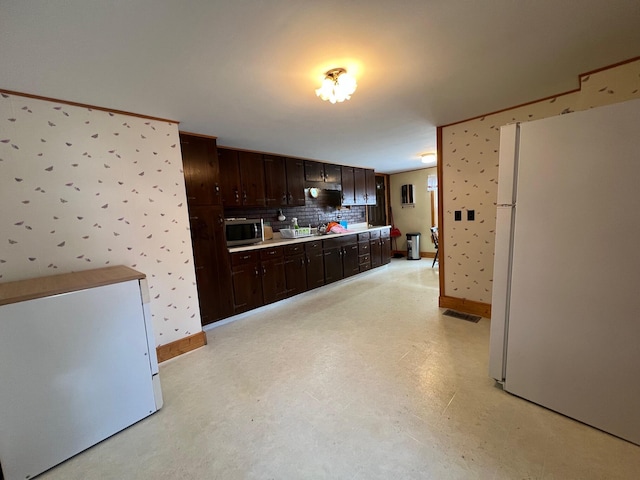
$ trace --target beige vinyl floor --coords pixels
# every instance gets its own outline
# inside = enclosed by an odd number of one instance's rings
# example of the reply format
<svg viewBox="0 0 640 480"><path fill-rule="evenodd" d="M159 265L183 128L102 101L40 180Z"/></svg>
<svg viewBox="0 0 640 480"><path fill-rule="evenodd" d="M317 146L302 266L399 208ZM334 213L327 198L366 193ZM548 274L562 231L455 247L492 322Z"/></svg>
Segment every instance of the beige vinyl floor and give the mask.
<svg viewBox="0 0 640 480"><path fill-rule="evenodd" d="M350 479L354 480L393 479L640 479L640 447L503 392L488 376L489 319L475 323L444 316L438 306L438 268L431 269L431 260L411 261L395 258L390 265L250 313L207 331L209 345L160 365L165 407L157 413L42 475L41 480L74 479Z"/></svg>

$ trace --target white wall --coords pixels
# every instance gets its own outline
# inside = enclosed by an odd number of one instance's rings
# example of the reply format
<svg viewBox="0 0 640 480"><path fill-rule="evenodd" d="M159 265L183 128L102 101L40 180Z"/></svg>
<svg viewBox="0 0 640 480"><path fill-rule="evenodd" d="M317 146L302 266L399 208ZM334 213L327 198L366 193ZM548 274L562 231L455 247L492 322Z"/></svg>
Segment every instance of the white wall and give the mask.
<svg viewBox="0 0 640 480"><path fill-rule="evenodd" d="M435 252L435 247L431 241L430 228L432 224L430 194L427 190L427 176L436 174L436 167L390 175L390 200L395 226L401 230L402 236L397 239L397 250L406 251L406 233L420 232L420 252ZM415 185L414 193L415 207L402 207L401 198L401 187L405 184L411 184Z"/></svg>
<svg viewBox="0 0 640 480"><path fill-rule="evenodd" d="M147 274L151 295L151 306L157 345L165 344L201 331L177 124L23 97L2 93L0 99L0 282L10 281L122 264Z"/></svg>

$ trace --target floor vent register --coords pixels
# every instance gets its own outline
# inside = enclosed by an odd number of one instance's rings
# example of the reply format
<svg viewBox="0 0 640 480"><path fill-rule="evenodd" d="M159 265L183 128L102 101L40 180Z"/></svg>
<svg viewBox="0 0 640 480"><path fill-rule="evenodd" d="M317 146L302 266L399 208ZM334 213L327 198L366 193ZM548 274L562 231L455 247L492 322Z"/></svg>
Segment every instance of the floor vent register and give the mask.
<svg viewBox="0 0 640 480"><path fill-rule="evenodd" d="M462 313L453 310L447 309L444 313L444 315L450 316L456 318L468 321L475 323L478 323L481 318L482 317L474 315Z"/></svg>

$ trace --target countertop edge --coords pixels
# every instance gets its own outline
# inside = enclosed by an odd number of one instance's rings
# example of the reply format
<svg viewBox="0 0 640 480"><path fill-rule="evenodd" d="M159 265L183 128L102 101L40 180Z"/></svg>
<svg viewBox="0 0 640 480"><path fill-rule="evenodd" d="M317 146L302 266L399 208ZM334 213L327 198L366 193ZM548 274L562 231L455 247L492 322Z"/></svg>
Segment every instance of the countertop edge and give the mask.
<svg viewBox="0 0 640 480"><path fill-rule="evenodd" d="M60 274L3 283L0 283L0 306L61 294L118 283L146 278L145 274L126 266L120 265Z"/></svg>
<svg viewBox="0 0 640 480"><path fill-rule="evenodd" d="M228 253L234 253L273 247L307 242L317 240L324 240L362 233L391 228L390 224L385 226L379 226L362 229L356 229L348 231L344 233L321 235L314 235L298 238L276 238L253 244L228 248Z"/></svg>

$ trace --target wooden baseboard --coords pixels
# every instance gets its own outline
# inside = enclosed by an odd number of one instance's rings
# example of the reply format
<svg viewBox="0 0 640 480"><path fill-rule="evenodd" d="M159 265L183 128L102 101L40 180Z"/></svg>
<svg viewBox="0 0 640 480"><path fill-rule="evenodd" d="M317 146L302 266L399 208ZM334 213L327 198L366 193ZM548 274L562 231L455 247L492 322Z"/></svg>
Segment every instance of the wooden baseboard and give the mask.
<svg viewBox="0 0 640 480"><path fill-rule="evenodd" d="M420 257L423 258L434 258L435 256L435 252L420 252ZM403 255L406 258L407 254L406 250L393 250L391 253L392 257L393 256L398 253Z"/></svg>
<svg viewBox="0 0 640 480"><path fill-rule="evenodd" d="M198 333L164 345L159 346L156 350L157 352L158 362L160 363L193 350L201 347L207 344L207 340L206 333L203 331Z"/></svg>
<svg viewBox="0 0 640 480"><path fill-rule="evenodd" d="M487 318L491 318L491 304L488 304L454 297L440 296L439 299L439 307L444 308L450 308L463 313L478 315Z"/></svg>

